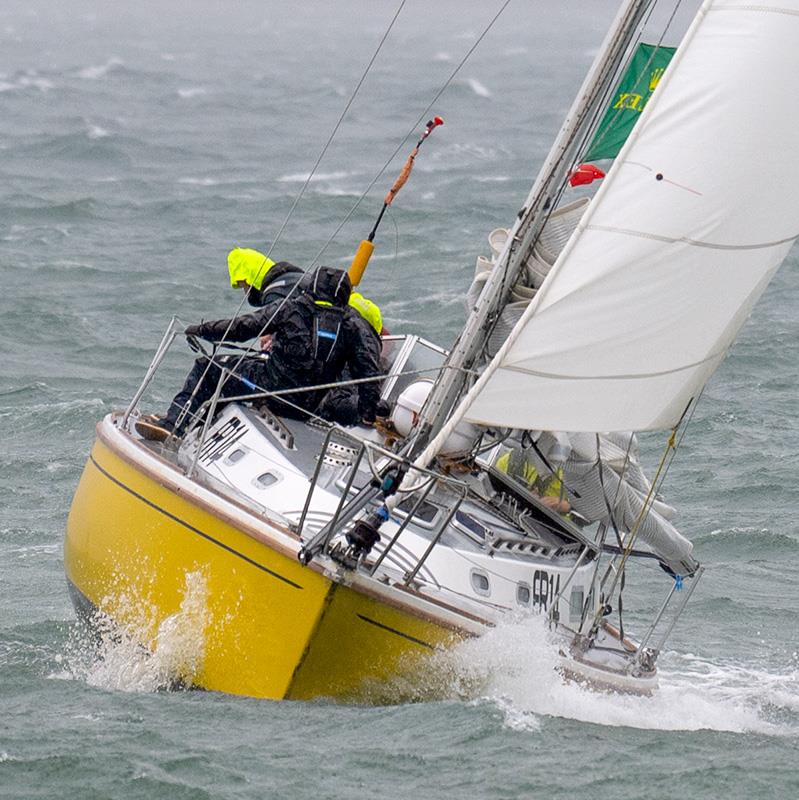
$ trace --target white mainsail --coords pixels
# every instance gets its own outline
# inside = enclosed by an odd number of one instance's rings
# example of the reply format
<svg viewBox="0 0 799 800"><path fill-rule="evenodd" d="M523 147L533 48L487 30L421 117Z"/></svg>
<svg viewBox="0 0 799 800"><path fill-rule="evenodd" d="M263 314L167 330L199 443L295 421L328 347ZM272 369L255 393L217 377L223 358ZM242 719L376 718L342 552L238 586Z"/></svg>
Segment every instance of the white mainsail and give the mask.
<svg viewBox="0 0 799 800"><path fill-rule="evenodd" d="M583 219L536 296L503 346L454 415L477 423L524 429L586 431L663 429L673 426L724 357L740 327L799 233L799 113L785 91L799 68L799 0L783 0L776 6L762 0L708 0L702 7L661 82Z"/></svg>

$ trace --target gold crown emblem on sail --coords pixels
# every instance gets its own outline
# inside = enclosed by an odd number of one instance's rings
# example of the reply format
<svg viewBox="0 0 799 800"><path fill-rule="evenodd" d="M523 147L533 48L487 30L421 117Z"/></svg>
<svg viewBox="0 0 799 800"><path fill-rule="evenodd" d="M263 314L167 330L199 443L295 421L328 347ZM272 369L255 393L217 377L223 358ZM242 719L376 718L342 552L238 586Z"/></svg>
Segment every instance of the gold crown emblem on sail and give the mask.
<svg viewBox="0 0 799 800"><path fill-rule="evenodd" d="M652 92L656 88L660 81L665 70L665 67L654 69L650 75L649 82L649 91Z"/></svg>

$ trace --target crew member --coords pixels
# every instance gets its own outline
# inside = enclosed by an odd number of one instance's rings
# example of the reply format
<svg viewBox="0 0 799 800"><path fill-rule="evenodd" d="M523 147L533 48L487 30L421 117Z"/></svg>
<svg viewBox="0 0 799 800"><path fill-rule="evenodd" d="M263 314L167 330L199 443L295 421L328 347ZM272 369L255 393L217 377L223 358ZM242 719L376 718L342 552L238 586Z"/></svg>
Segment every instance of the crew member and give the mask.
<svg viewBox="0 0 799 800"><path fill-rule="evenodd" d="M228 267L231 284L234 288L241 288L246 291L248 303L252 306L259 307L267 305L276 300L281 300L291 294L296 284L302 280L305 274L301 268L287 261L274 262L267 256L254 249L244 248L234 248L228 255Z"/></svg>
<svg viewBox="0 0 799 800"><path fill-rule="evenodd" d="M547 472L539 472L532 455L523 448L513 447L498 458L494 464L495 468L511 477L526 488L539 499L543 505L561 514L568 514L572 508L565 496L563 484L563 469L558 467L555 473Z"/></svg>
<svg viewBox="0 0 799 800"><path fill-rule="evenodd" d="M255 249L235 248L228 254L228 268L232 286L245 289L250 305L261 306L307 289L307 281L303 281L304 271L288 262L275 262ZM325 419L346 426L356 425L365 420L360 411L359 395L362 390L368 393L374 389L372 385L363 386L357 384L330 389L315 412ZM382 349L381 335L383 331L382 316L379 308L373 301L356 292L352 292L348 304L357 311L362 319L358 322L361 334L358 340L358 347L371 351L363 357L372 361L376 356L379 362ZM261 338L261 350L271 351L272 337L264 334ZM346 368L341 378L344 383L353 377ZM381 407L377 409L379 415L384 416L387 410Z"/></svg>
<svg viewBox="0 0 799 800"><path fill-rule="evenodd" d="M213 341L247 341L261 334L272 334L270 358L244 358L236 368L236 375L228 376L221 391L221 397L227 397L305 387L339 381L345 366L354 379L379 376L379 350L365 342L360 315L348 305L352 285L346 272L328 267L320 267L309 277L307 289L284 301L275 301L249 315L188 326L185 334ZM196 361L182 389L174 398L164 419L141 420L137 428L145 438L163 440L171 433L181 435L201 405L212 397L221 373L220 366L203 357ZM315 411L327 390L313 390L266 398L267 405L279 414L302 418ZM361 420L373 421L379 396L377 381L359 384L357 412Z"/></svg>
<svg viewBox="0 0 799 800"><path fill-rule="evenodd" d="M373 414L370 420L361 413L361 393L370 392L376 389L379 397L379 385L370 383L345 385L329 390L319 405L317 413L326 420L347 426L356 425L363 421L371 422L375 419ZM357 311L355 322L359 331L358 344L363 359L380 364L380 359L382 348L381 334L383 329L381 312L378 306L360 293L352 292L349 301L349 306ZM375 413L380 416L385 416L387 411L380 400L375 407ZM346 368L342 376L342 383L355 376Z"/></svg>

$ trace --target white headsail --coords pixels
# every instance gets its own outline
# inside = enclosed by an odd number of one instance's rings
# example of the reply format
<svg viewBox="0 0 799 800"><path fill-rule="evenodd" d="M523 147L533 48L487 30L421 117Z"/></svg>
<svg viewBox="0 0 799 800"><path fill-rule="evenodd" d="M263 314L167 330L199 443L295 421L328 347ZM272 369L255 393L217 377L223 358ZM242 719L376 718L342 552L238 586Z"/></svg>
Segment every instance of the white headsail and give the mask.
<svg viewBox="0 0 799 800"><path fill-rule="evenodd" d="M748 314L799 233L799 112L785 93L786 81L799 72L799 0L783 0L777 5L761 0L708 0L703 6L633 132L578 227L525 314L455 415L479 423L525 429L596 431L661 429L673 426L723 358Z"/></svg>

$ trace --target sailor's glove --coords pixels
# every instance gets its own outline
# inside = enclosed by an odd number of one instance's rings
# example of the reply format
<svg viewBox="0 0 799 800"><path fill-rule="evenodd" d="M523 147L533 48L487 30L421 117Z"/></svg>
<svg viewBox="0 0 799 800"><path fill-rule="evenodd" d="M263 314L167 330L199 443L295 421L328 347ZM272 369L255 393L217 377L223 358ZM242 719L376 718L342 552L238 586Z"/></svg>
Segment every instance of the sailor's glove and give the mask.
<svg viewBox="0 0 799 800"><path fill-rule="evenodd" d="M204 353L204 351L198 340L207 337L209 332L205 322L195 325L191 325L185 328L184 333L187 342L191 350L200 353Z"/></svg>
<svg viewBox="0 0 799 800"><path fill-rule="evenodd" d="M201 324L191 325L185 328L184 333L187 337L206 338L208 331L205 323L199 323Z"/></svg>

